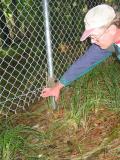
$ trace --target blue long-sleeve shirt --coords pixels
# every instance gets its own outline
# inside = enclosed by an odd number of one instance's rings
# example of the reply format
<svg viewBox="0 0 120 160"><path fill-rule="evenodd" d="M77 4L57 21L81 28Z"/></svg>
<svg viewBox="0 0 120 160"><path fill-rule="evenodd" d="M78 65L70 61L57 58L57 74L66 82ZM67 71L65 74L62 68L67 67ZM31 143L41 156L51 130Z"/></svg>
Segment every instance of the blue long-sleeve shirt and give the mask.
<svg viewBox="0 0 120 160"><path fill-rule="evenodd" d="M91 70L97 65L104 61L105 60L110 56L112 55L112 52L107 50L108 49L101 49L98 45L94 44L93 43L87 51L86 51L84 55L79 57L78 60L75 61L70 67L63 75L60 79L59 81L65 86L69 85L71 83L75 80L81 77L85 74ZM117 48L120 52L120 47L117 46ZM117 53L117 57L119 58L120 54L118 55Z"/></svg>

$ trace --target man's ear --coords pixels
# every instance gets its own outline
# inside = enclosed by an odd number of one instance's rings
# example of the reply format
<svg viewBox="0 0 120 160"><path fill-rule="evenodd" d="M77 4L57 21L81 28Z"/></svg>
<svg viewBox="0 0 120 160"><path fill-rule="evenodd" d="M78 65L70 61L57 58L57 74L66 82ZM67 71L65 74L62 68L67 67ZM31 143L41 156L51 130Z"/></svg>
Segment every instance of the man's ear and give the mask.
<svg viewBox="0 0 120 160"><path fill-rule="evenodd" d="M117 29L116 25L111 25L108 29L108 30L111 35L115 35L117 30Z"/></svg>

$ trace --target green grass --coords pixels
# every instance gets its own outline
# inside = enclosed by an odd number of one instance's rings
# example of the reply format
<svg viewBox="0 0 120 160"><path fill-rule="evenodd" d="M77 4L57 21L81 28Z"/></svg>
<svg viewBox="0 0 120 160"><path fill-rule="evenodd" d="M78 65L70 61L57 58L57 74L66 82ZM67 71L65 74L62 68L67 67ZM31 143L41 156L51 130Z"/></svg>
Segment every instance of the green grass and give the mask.
<svg viewBox="0 0 120 160"><path fill-rule="evenodd" d="M20 125L13 126L8 122L1 124L0 131L0 159L3 160L16 160L20 158L21 159L31 160L35 160L39 159L40 160L44 160L45 157L42 155L40 156L36 151L42 146L41 141L42 143L46 136L45 134L38 131L29 126L23 125L20 124ZM34 142L35 140L35 144Z"/></svg>
<svg viewBox="0 0 120 160"><path fill-rule="evenodd" d="M94 69L89 73L81 78L81 79L76 81L69 87L68 88L67 94L65 92L66 88L65 89L62 96L61 105L68 109L69 108L70 109L69 116L70 119L74 119L78 125L82 125L87 126L86 122L90 111L96 109L101 106L105 106L119 113L120 109L120 64L117 62L113 61L113 59L109 59L108 61L101 64ZM67 96L68 93L71 96Z"/></svg>
<svg viewBox="0 0 120 160"><path fill-rule="evenodd" d="M74 150L77 151L78 158L73 158L73 160L77 160L83 157L94 157L97 155L101 154L103 150L110 148L114 154L118 154L119 150L119 146L115 147L114 140L119 139L119 126L112 126L112 129L108 132L104 129L103 131L105 135L103 138L103 144L101 141L100 145L95 148L91 148L91 151L88 151L85 145L85 141L90 133L91 134L91 130L95 131L95 126L91 126L90 122L91 120L91 115L94 117L99 113L101 108L108 108L108 114L99 114L96 119L105 123L104 119L110 119L109 112L114 113L115 117L119 116L120 106L120 69L120 64L110 59L109 60L96 67L95 69L75 82L70 86L64 89L62 93L60 102L58 104L58 108L56 111L52 111L50 104L47 102L44 107L43 105L39 106L39 110L33 113L25 113L17 116L20 122L18 122L14 116L10 117L5 124L5 121L1 121L0 134L0 160L17 160L18 157L24 160L51 160L58 159L58 160L62 157L67 157L66 160L72 154ZM33 129L33 125L39 124L39 128ZM61 113L61 107L64 110ZM77 133L80 129L80 132L77 136ZM79 135L83 132L80 138ZM104 127L104 124L101 126Z"/></svg>

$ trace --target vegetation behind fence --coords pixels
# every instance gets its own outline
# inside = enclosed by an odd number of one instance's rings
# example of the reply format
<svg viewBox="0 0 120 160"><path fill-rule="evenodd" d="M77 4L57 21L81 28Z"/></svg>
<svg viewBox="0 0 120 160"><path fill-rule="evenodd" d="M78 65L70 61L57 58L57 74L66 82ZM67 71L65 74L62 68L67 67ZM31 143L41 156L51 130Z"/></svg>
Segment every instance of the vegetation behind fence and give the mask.
<svg viewBox="0 0 120 160"><path fill-rule="evenodd" d="M45 17L43 10L43 4L44 0L19 0L0 0L0 53L0 71L1 75L0 82L0 108L1 114L8 115L9 112L17 113L20 109L24 110L32 104L40 99L40 92L42 88L46 83L48 77L47 54L46 50L45 31L44 23ZM69 65L83 53L85 48L86 48L90 42L80 43L80 35L84 28L83 21L84 16L88 9L96 5L103 3L108 3L112 5L115 9L119 9L118 7L120 3L119 0L79 0L54 0L48 1L49 7L49 15L51 36L51 40L53 60L54 73L55 77L59 79Z"/></svg>

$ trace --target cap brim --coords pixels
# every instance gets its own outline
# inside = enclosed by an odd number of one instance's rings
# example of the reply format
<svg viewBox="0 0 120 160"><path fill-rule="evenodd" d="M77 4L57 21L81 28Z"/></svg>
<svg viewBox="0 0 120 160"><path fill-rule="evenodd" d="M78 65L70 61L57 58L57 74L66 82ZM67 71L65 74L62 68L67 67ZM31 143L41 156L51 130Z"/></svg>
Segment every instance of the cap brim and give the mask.
<svg viewBox="0 0 120 160"><path fill-rule="evenodd" d="M90 36L90 34L95 30L93 29L88 29L90 30L85 30L82 35L80 39L80 41L83 41Z"/></svg>

